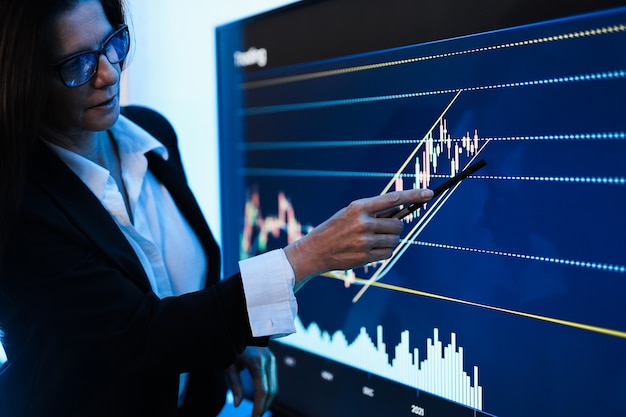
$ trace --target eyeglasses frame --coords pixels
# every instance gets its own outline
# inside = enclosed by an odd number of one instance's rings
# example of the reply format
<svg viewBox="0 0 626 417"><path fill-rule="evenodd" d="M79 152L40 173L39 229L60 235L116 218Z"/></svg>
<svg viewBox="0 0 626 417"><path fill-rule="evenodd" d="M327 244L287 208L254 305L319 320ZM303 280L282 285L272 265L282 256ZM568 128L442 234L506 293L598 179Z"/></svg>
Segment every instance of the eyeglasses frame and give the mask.
<svg viewBox="0 0 626 417"><path fill-rule="evenodd" d="M104 55L111 64L114 65L124 61L128 54L130 47L130 35L128 25L123 24L106 38L102 43L99 49L95 50L78 52L71 55L52 65L52 68L56 71L64 85L69 88L73 88L81 86L89 82L96 74L98 70L99 61L101 55ZM82 55L86 55L87 54L96 54L96 63L92 72L88 78L85 81L75 85L68 85L68 82L64 78L61 72L63 66L72 60ZM128 44L123 58L116 62L111 62L106 53L106 50L111 40L125 31L128 38Z"/></svg>

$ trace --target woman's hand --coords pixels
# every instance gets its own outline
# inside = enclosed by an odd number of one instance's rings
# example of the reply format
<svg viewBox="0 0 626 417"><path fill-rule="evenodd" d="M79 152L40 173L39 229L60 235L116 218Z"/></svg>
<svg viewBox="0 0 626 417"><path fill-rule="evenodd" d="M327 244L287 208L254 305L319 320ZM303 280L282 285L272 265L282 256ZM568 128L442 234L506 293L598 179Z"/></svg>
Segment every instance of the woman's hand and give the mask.
<svg viewBox="0 0 626 417"><path fill-rule="evenodd" d="M283 249L294 271L296 279L295 290L299 289L311 277L328 271L349 269L379 260L389 258L399 241L399 235L403 228L403 221L391 217L402 205L427 202L434 196L430 189L399 191L354 201L300 239Z"/></svg>
<svg viewBox="0 0 626 417"><path fill-rule="evenodd" d="M245 350L237 359L235 363L226 370L226 375L234 397L234 406L236 407L240 405L244 397L244 386L240 374L243 370L247 370L250 374L253 384L253 404L252 417L260 417L268 410L276 394L278 387L276 361L275 357L271 351L267 348L249 346Z"/></svg>

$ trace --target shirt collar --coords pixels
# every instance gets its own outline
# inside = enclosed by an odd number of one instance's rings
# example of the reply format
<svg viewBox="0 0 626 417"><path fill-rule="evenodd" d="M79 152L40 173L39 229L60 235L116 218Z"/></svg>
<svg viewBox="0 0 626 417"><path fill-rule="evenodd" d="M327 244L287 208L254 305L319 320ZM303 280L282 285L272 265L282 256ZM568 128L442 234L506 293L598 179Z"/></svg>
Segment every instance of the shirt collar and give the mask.
<svg viewBox="0 0 626 417"><path fill-rule="evenodd" d="M166 147L155 138L139 126L121 114L118 120L110 130L117 144L120 157L123 162L129 159L128 156L137 155L143 155L148 152L153 151L165 160L169 157ZM44 141L53 151L86 185L101 202L104 197L110 174L108 170L80 155L67 149L54 144L48 141Z"/></svg>
<svg viewBox="0 0 626 417"><path fill-rule="evenodd" d="M110 129L117 143L120 155L136 153L144 154L150 151L153 151L161 156L166 161L169 157L168 152L165 146L155 138L139 126L121 114L119 118L114 126Z"/></svg>

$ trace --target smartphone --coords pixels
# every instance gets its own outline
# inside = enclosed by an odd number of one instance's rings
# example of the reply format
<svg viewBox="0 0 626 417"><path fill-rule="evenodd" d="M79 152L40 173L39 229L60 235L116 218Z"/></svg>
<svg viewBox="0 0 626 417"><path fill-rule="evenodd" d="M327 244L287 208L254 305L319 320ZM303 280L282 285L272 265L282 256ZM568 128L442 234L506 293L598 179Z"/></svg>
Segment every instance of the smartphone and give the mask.
<svg viewBox="0 0 626 417"><path fill-rule="evenodd" d="M471 165L433 190L434 198L441 194L446 190L477 171L486 165L485 161L482 159ZM391 217L401 219L423 206L424 203L413 203L396 213Z"/></svg>

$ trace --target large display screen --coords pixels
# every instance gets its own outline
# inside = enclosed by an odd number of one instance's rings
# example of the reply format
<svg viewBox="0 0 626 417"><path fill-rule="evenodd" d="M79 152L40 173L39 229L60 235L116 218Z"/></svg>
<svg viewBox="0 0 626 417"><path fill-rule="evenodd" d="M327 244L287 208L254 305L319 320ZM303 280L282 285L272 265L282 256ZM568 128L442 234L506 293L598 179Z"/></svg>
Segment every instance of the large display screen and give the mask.
<svg viewBox="0 0 626 417"><path fill-rule="evenodd" d="M352 200L395 190L436 186L472 163L483 158L488 165L406 219L402 240L390 260L315 278L297 294L299 302L298 333L271 343L279 363L279 389L275 413L303 416L450 416L547 417L577 415L626 416L626 178L626 7L592 7L586 11L501 27L351 54L272 65L272 50L244 31L248 25L271 31L278 20L316 5L316 1L218 28L218 43L224 249L226 273L235 272L237 260L282 246L304 234ZM394 32L394 22L382 19L368 31ZM307 36L323 38L324 24L319 21ZM280 34L286 43L294 40L289 32ZM447 23L442 19L431 22L434 28ZM357 10L352 25L360 25Z"/></svg>

